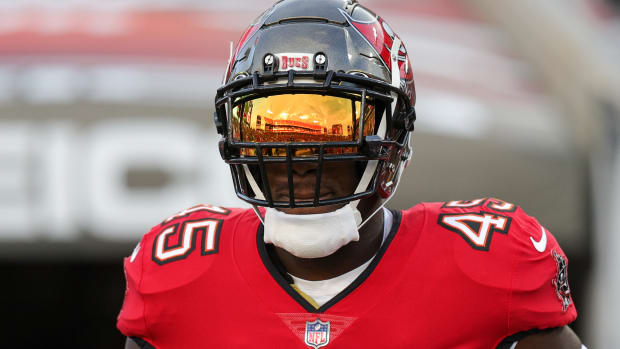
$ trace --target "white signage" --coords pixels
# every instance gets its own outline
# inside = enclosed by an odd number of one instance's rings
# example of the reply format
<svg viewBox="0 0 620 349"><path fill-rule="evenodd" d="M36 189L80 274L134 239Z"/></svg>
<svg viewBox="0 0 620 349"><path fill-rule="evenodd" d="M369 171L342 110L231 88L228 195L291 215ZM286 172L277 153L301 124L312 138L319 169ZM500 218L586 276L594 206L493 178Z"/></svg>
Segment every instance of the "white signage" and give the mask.
<svg viewBox="0 0 620 349"><path fill-rule="evenodd" d="M217 148L218 136L214 130L205 128L197 122L174 119L133 118L109 119L83 129L71 122L7 121L0 121L0 222L0 241L32 241L42 238L58 241L74 241L83 237L84 232L98 239L110 241L124 241L135 240L164 218L180 210L199 203L227 206L243 205L234 193L229 167L220 158ZM147 185L133 185L131 177L136 173L155 173L160 179Z"/></svg>

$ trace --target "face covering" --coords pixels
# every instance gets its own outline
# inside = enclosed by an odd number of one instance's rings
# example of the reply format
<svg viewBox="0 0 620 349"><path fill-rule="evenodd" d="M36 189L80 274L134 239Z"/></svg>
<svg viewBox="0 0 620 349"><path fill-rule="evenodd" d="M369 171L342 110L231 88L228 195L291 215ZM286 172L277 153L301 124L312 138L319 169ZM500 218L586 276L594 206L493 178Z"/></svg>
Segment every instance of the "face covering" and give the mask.
<svg viewBox="0 0 620 349"><path fill-rule="evenodd" d="M264 220L264 243L271 243L283 249L300 258L319 258L328 256L352 241L359 241L358 227L362 222L361 214L348 203L344 207L328 213L300 215L284 213L273 208L267 208Z"/></svg>

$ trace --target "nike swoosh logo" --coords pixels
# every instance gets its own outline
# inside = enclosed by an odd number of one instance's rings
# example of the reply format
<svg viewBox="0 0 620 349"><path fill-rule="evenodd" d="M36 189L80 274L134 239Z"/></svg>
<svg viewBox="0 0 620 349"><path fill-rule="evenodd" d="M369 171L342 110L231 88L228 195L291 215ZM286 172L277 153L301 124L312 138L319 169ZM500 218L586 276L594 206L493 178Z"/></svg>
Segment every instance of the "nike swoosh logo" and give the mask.
<svg viewBox="0 0 620 349"><path fill-rule="evenodd" d="M547 236L544 228L541 226L542 235L539 241L534 240L531 236L530 239L535 249L539 252L544 252L546 248L547 242Z"/></svg>

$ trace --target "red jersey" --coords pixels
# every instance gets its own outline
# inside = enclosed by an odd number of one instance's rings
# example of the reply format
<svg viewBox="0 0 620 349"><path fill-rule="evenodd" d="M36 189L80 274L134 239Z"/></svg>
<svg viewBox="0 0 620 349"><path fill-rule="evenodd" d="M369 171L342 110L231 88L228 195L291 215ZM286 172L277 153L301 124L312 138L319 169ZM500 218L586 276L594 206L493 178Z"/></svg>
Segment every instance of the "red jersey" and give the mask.
<svg viewBox="0 0 620 349"><path fill-rule="evenodd" d="M117 326L125 336L139 338L156 348L328 348L494 348L508 336L527 330L563 326L573 321L577 315L569 291L566 272L567 260L553 236L534 219L512 204L494 198L442 203L423 203L403 212L394 211L394 221L391 231L371 264L355 281L334 298L316 309L292 287L286 273L270 258L269 247L263 243L262 226L252 210L230 209L201 205L185 211L156 226L145 235L131 257L125 259L127 290Z"/></svg>

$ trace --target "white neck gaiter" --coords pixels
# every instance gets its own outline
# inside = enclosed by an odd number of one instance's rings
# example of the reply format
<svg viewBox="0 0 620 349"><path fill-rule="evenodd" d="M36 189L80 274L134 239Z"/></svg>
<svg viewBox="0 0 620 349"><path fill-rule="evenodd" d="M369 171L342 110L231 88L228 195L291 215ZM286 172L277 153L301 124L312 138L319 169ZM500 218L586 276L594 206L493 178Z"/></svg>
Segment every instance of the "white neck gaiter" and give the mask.
<svg viewBox="0 0 620 349"><path fill-rule="evenodd" d="M340 248L353 241L359 241L358 227L362 222L361 213L350 204L346 204L343 208L327 213L299 215L285 213L272 208L267 208L264 221L264 242L273 244L300 258L321 258L332 254Z"/></svg>

